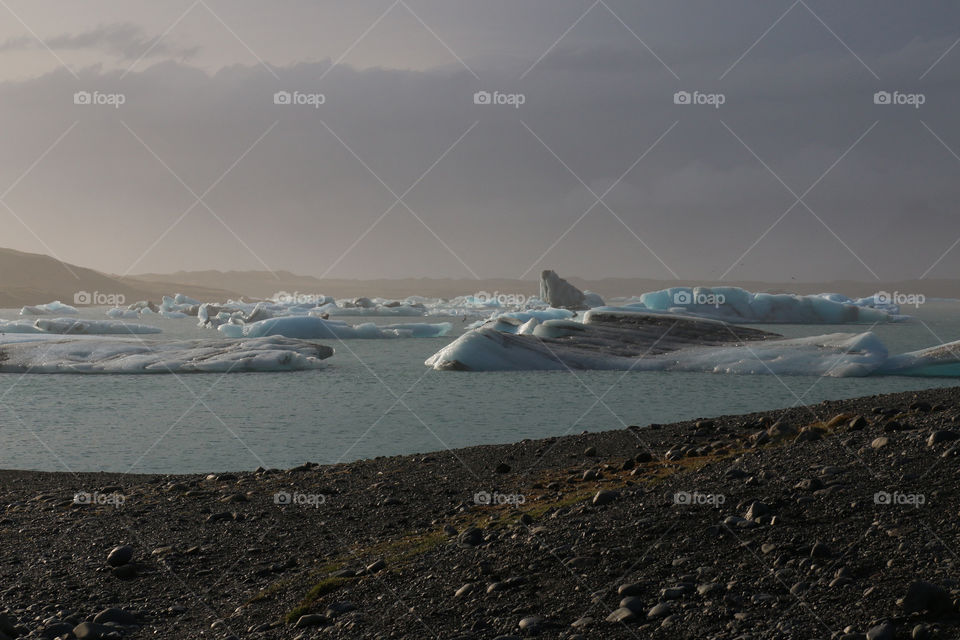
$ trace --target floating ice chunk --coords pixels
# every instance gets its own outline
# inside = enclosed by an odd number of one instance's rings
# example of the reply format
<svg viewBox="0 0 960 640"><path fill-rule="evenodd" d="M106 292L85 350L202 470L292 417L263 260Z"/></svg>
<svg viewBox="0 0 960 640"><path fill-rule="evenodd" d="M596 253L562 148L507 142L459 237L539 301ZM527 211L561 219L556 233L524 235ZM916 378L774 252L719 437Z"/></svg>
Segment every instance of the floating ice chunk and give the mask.
<svg viewBox="0 0 960 640"><path fill-rule="evenodd" d="M255 337L277 335L302 339L369 339L403 337L440 337L446 335L453 328L451 323L428 324L424 323L413 323L378 326L372 323L353 325L338 321L327 320L313 316L285 316L247 324L224 324L218 327L219 332L230 337Z"/></svg>
<svg viewBox="0 0 960 640"><path fill-rule="evenodd" d="M785 323L808 324L880 323L897 319L888 311L841 300L839 296L753 293L737 287L675 287L643 294L641 300L643 307L650 310L674 312L741 323Z"/></svg>
<svg viewBox="0 0 960 640"><path fill-rule="evenodd" d="M664 313L626 313L595 309L586 313L583 323L567 320L549 320L524 331L500 332L490 325L466 333L428 359L425 364L436 369L477 371L514 370L614 369L644 371L693 371L742 374L802 375L844 377L875 375L960 376L960 341L928 349L892 356L872 331L858 334L840 333L786 340L775 334L714 320Z"/></svg>
<svg viewBox="0 0 960 640"><path fill-rule="evenodd" d="M488 319L475 322L468 328L477 328L491 322L498 331L513 333L522 325L532 319L542 322L559 319L567 319L576 316L575 312L566 309L552 308L545 309L530 309L522 311L514 311L503 313L494 313Z"/></svg>
<svg viewBox="0 0 960 640"><path fill-rule="evenodd" d="M583 304L586 306L591 308L604 306L605 302L599 294L589 291L584 291L584 297Z"/></svg>
<svg viewBox="0 0 960 640"><path fill-rule="evenodd" d="M39 319L35 321L34 326L44 333L85 335L134 334L151 334L162 333L161 329L145 325L129 323L94 320L84 320L69 318L57 318L55 319Z"/></svg>
<svg viewBox="0 0 960 640"><path fill-rule="evenodd" d="M960 340L933 347L892 356L884 363L879 373L891 375L923 376L940 377L960 377Z"/></svg>
<svg viewBox="0 0 960 640"><path fill-rule="evenodd" d="M200 302L183 294L179 293L175 295L174 300L176 304L198 305L201 304Z"/></svg>
<svg viewBox="0 0 960 640"><path fill-rule="evenodd" d="M135 319L140 317L140 310L126 309L115 307L107 310L106 315L111 318L118 319Z"/></svg>
<svg viewBox="0 0 960 640"><path fill-rule="evenodd" d="M245 340L203 340L160 342L112 338L32 336L0 340L0 373L81 373L92 374L227 373L263 371L293 371L324 368L324 359L334 354L332 348L314 343L288 339L280 336Z"/></svg>
<svg viewBox="0 0 960 640"><path fill-rule="evenodd" d="M46 304L31 306L26 306L21 309L20 315L44 315L57 314L74 315L78 314L78 310L74 307L64 304L59 301L54 301Z"/></svg>
<svg viewBox="0 0 960 640"><path fill-rule="evenodd" d="M583 292L551 270L543 270L540 277L540 298L544 299L553 307L576 309L584 309L588 306L585 301L585 296ZM603 304L602 299L599 304Z"/></svg>
<svg viewBox="0 0 960 640"><path fill-rule="evenodd" d="M0 320L0 334L8 333L27 334L39 334L43 332L35 326L33 322L29 321L10 321Z"/></svg>
<svg viewBox="0 0 960 640"><path fill-rule="evenodd" d="M417 305L399 305L395 306L377 305L370 307L357 306L351 307L339 306L335 303L330 303L310 310L309 314L319 316L323 314L331 316L389 317L393 316L404 317L420 317L426 315L427 311L424 307Z"/></svg>
<svg viewBox="0 0 960 640"><path fill-rule="evenodd" d="M519 335L528 335L533 334L535 329L540 323L538 319L533 317L518 327L516 333Z"/></svg>
<svg viewBox="0 0 960 640"><path fill-rule="evenodd" d="M581 369L651 371L690 371L744 374L808 375L844 377L870 375L886 361L887 351L874 334L836 334L789 340L773 340L724 346L689 346L663 353L629 356L606 353L602 350L578 348L551 336L505 334L486 328L468 332L427 360L425 364L439 370L491 371L502 370L577 370ZM548 328L551 323L544 323L537 330Z"/></svg>

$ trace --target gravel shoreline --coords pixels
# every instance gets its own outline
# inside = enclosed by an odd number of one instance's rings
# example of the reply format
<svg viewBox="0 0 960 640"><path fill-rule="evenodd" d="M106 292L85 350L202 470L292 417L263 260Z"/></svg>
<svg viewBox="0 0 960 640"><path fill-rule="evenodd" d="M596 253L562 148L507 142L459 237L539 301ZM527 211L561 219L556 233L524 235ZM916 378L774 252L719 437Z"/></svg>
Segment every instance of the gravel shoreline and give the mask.
<svg viewBox="0 0 960 640"><path fill-rule="evenodd" d="M198 475L139 475L0 471L0 573L0 640L7 638L458 638L804 638L960 638L959 526L960 387L827 402L804 407L446 451L324 466L308 463L292 469Z"/></svg>

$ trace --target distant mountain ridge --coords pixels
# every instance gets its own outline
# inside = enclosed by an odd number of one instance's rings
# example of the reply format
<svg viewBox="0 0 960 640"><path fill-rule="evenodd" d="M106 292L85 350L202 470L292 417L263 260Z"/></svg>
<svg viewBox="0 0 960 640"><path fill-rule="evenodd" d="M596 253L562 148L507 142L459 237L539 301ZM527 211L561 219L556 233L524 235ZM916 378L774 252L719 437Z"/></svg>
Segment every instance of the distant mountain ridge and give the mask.
<svg viewBox="0 0 960 640"><path fill-rule="evenodd" d="M75 294L80 292L123 295L127 303L144 299L159 301L162 296L182 293L203 301L223 301L229 298L266 298L280 292L330 295L338 298L363 296L401 299L413 295L448 298L482 292L536 296L539 290L538 280L495 278L481 280L444 278L406 278L367 280L335 278L320 278L283 271L181 271L163 274L152 273L122 277L59 261L49 256L0 248L0 308L12 308L58 300L73 305ZM803 293L835 292L854 297L867 296L879 291L921 293L928 297L960 298L960 280L937 279L890 282L839 281L824 283L774 283L751 281L714 282L685 280L681 281L634 278L583 279L560 273L563 277L580 289L596 292L605 297L639 295L645 292L676 286L739 286L752 291Z"/></svg>
<svg viewBox="0 0 960 640"><path fill-rule="evenodd" d="M510 294L515 293L534 296L539 294L539 281L501 278L482 279L424 278L404 278L368 280L324 278L293 274L286 271L205 271L180 271L168 274L140 274L135 277L146 282L177 281L200 287L219 288L242 291L251 297L268 297L281 291L328 295L336 297L377 296L388 298L404 298L411 295L446 298L480 292ZM823 283L739 281L665 280L660 279L624 278L586 279L559 274L579 289L592 291L604 297L629 296L671 287L686 286L737 286L755 292L813 294L826 292L839 293L853 297L865 297L881 291L924 294L928 297L960 298L960 280L937 279L890 282L868 282L845 280Z"/></svg>
<svg viewBox="0 0 960 640"><path fill-rule="evenodd" d="M114 276L91 269L61 262L49 256L0 248L0 308L13 308L59 300L68 304L74 304L76 296L85 294L122 295L127 304L144 299L159 301L163 295L171 295L178 292L202 299L222 299L240 296L234 292L213 287L198 286L167 280L142 281L136 278Z"/></svg>

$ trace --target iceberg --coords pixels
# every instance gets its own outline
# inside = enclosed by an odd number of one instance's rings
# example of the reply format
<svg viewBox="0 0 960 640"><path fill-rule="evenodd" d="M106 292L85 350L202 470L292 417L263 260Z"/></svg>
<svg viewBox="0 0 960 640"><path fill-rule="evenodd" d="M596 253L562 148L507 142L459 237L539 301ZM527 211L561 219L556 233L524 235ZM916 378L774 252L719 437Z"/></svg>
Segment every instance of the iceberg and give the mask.
<svg viewBox="0 0 960 640"><path fill-rule="evenodd" d="M579 310L604 305L603 300L599 295L591 292L583 292L551 270L543 270L540 277L540 298L553 307Z"/></svg>
<svg viewBox="0 0 960 640"><path fill-rule="evenodd" d="M280 337L259 338L247 340L200 340L160 342L127 339L79 337L65 339L51 336L22 336L18 338L0 340L0 373L114 374L213 373L298 371L324 368L324 360L333 354L332 348L314 343Z"/></svg>
<svg viewBox="0 0 960 640"><path fill-rule="evenodd" d="M68 318L58 318L54 319L37 319L33 325L41 332L55 334L98 335L121 334L151 334L162 333L161 329L145 325L130 323L93 320L84 320Z"/></svg>
<svg viewBox="0 0 960 640"><path fill-rule="evenodd" d="M837 294L806 295L755 293L736 287L675 287L643 294L638 302L619 307L601 307L608 310L639 311L656 311L742 323L840 324L853 323L882 323L906 319L889 308L875 308L868 303L869 299L855 301Z"/></svg>
<svg viewBox="0 0 960 640"><path fill-rule="evenodd" d="M256 337L280 335L290 338L307 339L369 339L392 338L428 338L445 336L454 327L450 322L433 324L421 323L396 324L381 326L371 323L352 325L338 321L333 321L313 316L285 316L260 321L249 324L241 324L229 323L220 325L217 330L229 337Z"/></svg>
<svg viewBox="0 0 960 640"><path fill-rule="evenodd" d="M23 320L19 321L8 321L0 320L0 333L37 334L101 335L122 334L151 334L162 333L161 329L144 325L129 323L69 318L41 319L32 322Z"/></svg>
<svg viewBox="0 0 960 640"><path fill-rule="evenodd" d="M44 315L57 314L76 315L79 313L77 309L69 305L64 304L59 301L54 301L46 304L31 306L26 306L21 309L20 315Z"/></svg>
<svg viewBox="0 0 960 640"><path fill-rule="evenodd" d="M438 370L477 371L561 370L681 371L744 374L804 375L838 377L879 375L960 376L960 341L924 350L891 356L886 347L872 331L858 334L840 333L786 340L777 334L710 319L662 313L636 312L625 313L594 309L586 314L583 323L566 320L550 320L516 332L502 332L489 325L467 332L425 361L426 365Z"/></svg>

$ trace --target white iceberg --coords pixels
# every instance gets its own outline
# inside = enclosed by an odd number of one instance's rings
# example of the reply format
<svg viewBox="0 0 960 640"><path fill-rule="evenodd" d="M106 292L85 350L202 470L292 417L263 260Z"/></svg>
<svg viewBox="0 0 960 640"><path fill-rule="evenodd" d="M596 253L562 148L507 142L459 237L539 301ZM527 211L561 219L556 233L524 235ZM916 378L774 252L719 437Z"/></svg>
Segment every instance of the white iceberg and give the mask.
<svg viewBox="0 0 960 640"><path fill-rule="evenodd" d="M64 339L47 336L22 336L18 338L9 336L0 341L0 373L134 374L268 372L319 369L327 365L322 361L333 354L332 348L314 343L280 337L259 338L247 340L203 340L160 342L148 342L141 340L80 337Z"/></svg>
<svg viewBox="0 0 960 640"><path fill-rule="evenodd" d="M313 316L285 316L260 321L249 324L223 324L218 327L219 331L229 337L255 337L279 335L291 338L308 339L355 339L404 338L428 338L445 336L454 327L449 322L432 324L420 323L396 324L381 326L371 323L352 325L343 322L328 320Z"/></svg>
<svg viewBox="0 0 960 640"><path fill-rule="evenodd" d="M779 323L810 324L883 323L905 319L896 308L875 308L868 303L870 299L854 300L835 294L806 295L755 293L736 287L675 287L642 294L638 303L632 303L619 307L601 307L600 310L647 311L666 312L721 320L738 323Z"/></svg>
<svg viewBox="0 0 960 640"><path fill-rule="evenodd" d="M583 323L566 320L550 320L517 332L500 332L490 325L468 332L426 360L425 364L438 370L478 371L599 369L641 371L688 371L742 374L801 375L843 377L877 375L960 376L960 342L893 356L874 333L840 333L787 340L775 334L713 320L659 313L622 313L594 309L587 313Z"/></svg>
<svg viewBox="0 0 960 640"><path fill-rule="evenodd" d="M34 322L34 326L42 332L56 334L93 335L132 334L151 334L162 333L161 329L150 326L132 323L116 322L96 320L85 320L69 318L57 318L55 319L39 319Z"/></svg>
<svg viewBox="0 0 960 640"><path fill-rule="evenodd" d="M77 309L69 305L64 304L59 301L54 301L46 304L31 306L26 306L21 309L20 315L46 315L55 314L76 315L79 313Z"/></svg>
<svg viewBox="0 0 960 640"><path fill-rule="evenodd" d="M85 320L73 318L59 318L49 319L41 318L34 321L10 321L0 320L0 333L35 334L80 335L147 334L162 333L161 329L140 324L94 320Z"/></svg>

